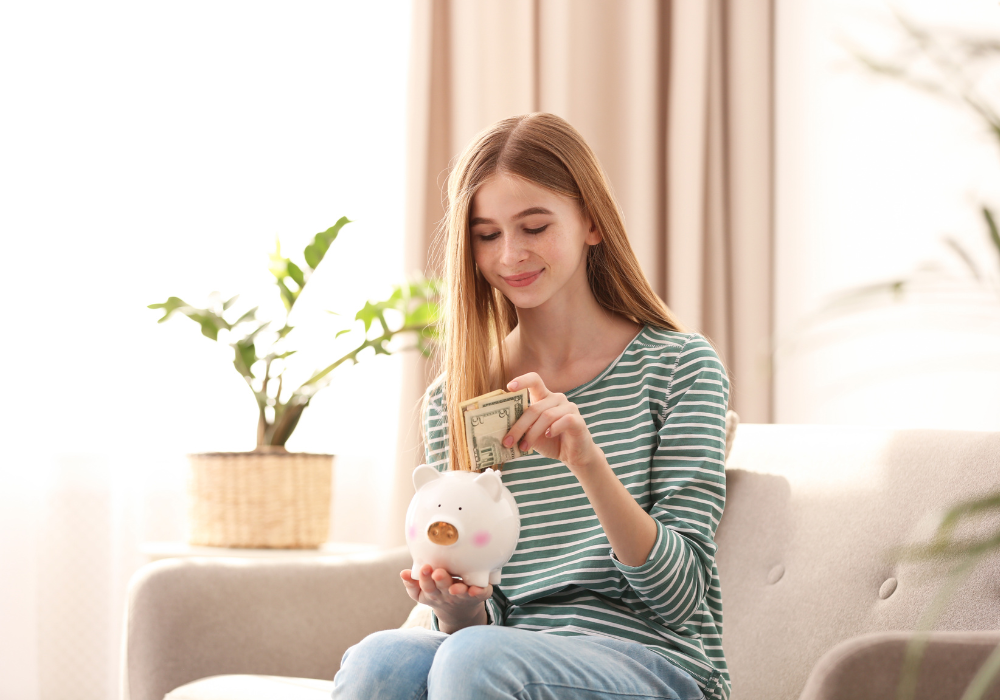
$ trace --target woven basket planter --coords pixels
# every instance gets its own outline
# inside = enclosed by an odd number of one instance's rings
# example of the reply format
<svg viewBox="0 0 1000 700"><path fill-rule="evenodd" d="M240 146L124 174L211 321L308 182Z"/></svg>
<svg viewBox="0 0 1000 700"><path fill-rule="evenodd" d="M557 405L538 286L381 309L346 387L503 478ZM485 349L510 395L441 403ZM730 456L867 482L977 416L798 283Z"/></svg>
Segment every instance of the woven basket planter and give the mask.
<svg viewBox="0 0 1000 700"><path fill-rule="evenodd" d="M254 451L189 454L188 507L190 530L189 543L193 545L239 548L316 548L328 540L332 489L333 455L325 454Z"/></svg>

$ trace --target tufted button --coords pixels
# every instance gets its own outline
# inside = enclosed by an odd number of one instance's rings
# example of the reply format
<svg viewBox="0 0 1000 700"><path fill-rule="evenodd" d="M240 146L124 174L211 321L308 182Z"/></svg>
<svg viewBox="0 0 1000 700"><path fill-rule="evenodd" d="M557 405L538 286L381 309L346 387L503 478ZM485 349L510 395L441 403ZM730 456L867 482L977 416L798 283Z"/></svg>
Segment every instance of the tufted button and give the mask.
<svg viewBox="0 0 1000 700"><path fill-rule="evenodd" d="M880 587L878 594L881 599L886 599L893 594L897 586L897 579L890 577Z"/></svg>
<svg viewBox="0 0 1000 700"><path fill-rule="evenodd" d="M783 576L785 572L784 565L778 564L771 569L768 574L767 579L768 584L774 584L780 580Z"/></svg>

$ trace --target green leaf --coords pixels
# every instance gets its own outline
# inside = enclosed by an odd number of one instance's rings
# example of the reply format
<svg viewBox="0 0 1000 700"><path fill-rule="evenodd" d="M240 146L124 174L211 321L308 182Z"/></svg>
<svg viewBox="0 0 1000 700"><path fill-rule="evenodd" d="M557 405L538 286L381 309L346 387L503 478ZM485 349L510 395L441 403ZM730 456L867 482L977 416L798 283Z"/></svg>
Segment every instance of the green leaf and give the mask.
<svg viewBox="0 0 1000 700"><path fill-rule="evenodd" d="M1000 490L980 498L963 502L954 506L947 512L940 525L936 534L936 539L941 542L948 538L957 524L963 518L975 514L1000 508Z"/></svg>
<svg viewBox="0 0 1000 700"><path fill-rule="evenodd" d="M443 280L436 278L420 278L409 282L410 297L420 297L428 299L439 297L441 294L441 287L443 284Z"/></svg>
<svg viewBox="0 0 1000 700"><path fill-rule="evenodd" d="M288 267L289 260L280 255L280 242L276 240L276 246L277 250L269 255L269 269L276 279L283 280L288 274Z"/></svg>
<svg viewBox="0 0 1000 700"><path fill-rule="evenodd" d="M952 558L991 551L1000 547L1000 530L984 536L958 541L952 539L952 534L960 521L971 516L986 517L1000 510L1000 489L980 498L960 503L949 509L942 519L930 543L900 548L901 558L917 560L942 556Z"/></svg>
<svg viewBox="0 0 1000 700"><path fill-rule="evenodd" d="M164 309L164 316L158 319L158 323L162 323L170 317L173 312L186 308L192 308L188 304L179 298L171 296L166 302L148 305L147 308L154 309Z"/></svg>
<svg viewBox="0 0 1000 700"><path fill-rule="evenodd" d="M952 237L948 236L945 239L946 244L956 253L970 271L976 280L982 279L978 269L972 257L960 242Z"/></svg>
<svg viewBox="0 0 1000 700"><path fill-rule="evenodd" d="M305 286L305 279L302 270L293 262L287 260L287 267L288 275L293 279L300 289Z"/></svg>
<svg viewBox="0 0 1000 700"><path fill-rule="evenodd" d="M232 328L243 322L251 320L255 320L255 314L259 307L254 307L248 311L244 314L232 324Z"/></svg>
<svg viewBox="0 0 1000 700"><path fill-rule="evenodd" d="M991 240L999 257L1000 255L1000 235L993 215L990 209L984 206L982 209L983 214L988 226Z"/></svg>
<svg viewBox="0 0 1000 700"><path fill-rule="evenodd" d="M263 358L265 361L269 361L279 359L284 359L298 352L297 350L291 350L278 354L270 353Z"/></svg>
<svg viewBox="0 0 1000 700"><path fill-rule="evenodd" d="M218 327L211 319L203 318L195 319L200 323L202 334L207 337L215 341L218 341Z"/></svg>
<svg viewBox="0 0 1000 700"><path fill-rule="evenodd" d="M200 325L201 329L203 335L213 340L218 340L219 323L217 323L218 317L208 313L190 313L189 316Z"/></svg>
<svg viewBox="0 0 1000 700"><path fill-rule="evenodd" d="M253 376L252 371L252 367L256 362L257 360L255 344L252 343L248 345L241 345L240 350L241 358L251 372L251 376Z"/></svg>
<svg viewBox="0 0 1000 700"><path fill-rule="evenodd" d="M434 325L428 325L423 327L420 332L420 337L431 342L436 342L440 340L440 327L435 323Z"/></svg>
<svg viewBox="0 0 1000 700"><path fill-rule="evenodd" d="M271 325L271 322L265 322L256 329L239 341L237 342L242 343L253 342L257 335L270 325Z"/></svg>
<svg viewBox="0 0 1000 700"><path fill-rule="evenodd" d="M350 332L351 330L350 328L339 331L335 336L335 338L339 338L342 335Z"/></svg>
<svg viewBox="0 0 1000 700"><path fill-rule="evenodd" d="M342 216L336 223L321 234L327 239L328 245L334 241L337 237L341 228L346 224L352 222L346 216Z"/></svg>
<svg viewBox="0 0 1000 700"><path fill-rule="evenodd" d="M307 264L311 269L315 270L322 259L323 253L318 246L311 242L304 250L304 257Z"/></svg>
<svg viewBox="0 0 1000 700"><path fill-rule="evenodd" d="M241 341L233 344L235 353L234 360L234 364L237 370L248 380L254 378L251 368L257 360L255 347L253 342L247 343Z"/></svg>
<svg viewBox="0 0 1000 700"><path fill-rule="evenodd" d="M436 304L432 302L426 302L421 304L412 311L406 314L405 319L405 325L425 325L437 322L438 312L438 308Z"/></svg>
<svg viewBox="0 0 1000 700"><path fill-rule="evenodd" d="M355 320L362 320L365 325L365 332L368 332L374 319L380 316L380 309L369 301L366 301L365 306L356 313Z"/></svg>
<svg viewBox="0 0 1000 700"><path fill-rule="evenodd" d="M238 299L239 295L237 295L223 303L223 311L228 310L237 299Z"/></svg>
<svg viewBox="0 0 1000 700"><path fill-rule="evenodd" d="M346 217L342 217L334 225L325 231L316 234L312 242L305 248L304 253L305 260L311 269L315 270L323 259L330 245L336 238L341 228L351 221Z"/></svg>
<svg viewBox="0 0 1000 700"><path fill-rule="evenodd" d="M286 323L278 332L279 338L283 338L287 336L295 327L290 326Z"/></svg>
<svg viewBox="0 0 1000 700"><path fill-rule="evenodd" d="M287 312L290 311L296 299L296 295L287 287L282 279L278 279L277 284L280 290L282 300Z"/></svg>

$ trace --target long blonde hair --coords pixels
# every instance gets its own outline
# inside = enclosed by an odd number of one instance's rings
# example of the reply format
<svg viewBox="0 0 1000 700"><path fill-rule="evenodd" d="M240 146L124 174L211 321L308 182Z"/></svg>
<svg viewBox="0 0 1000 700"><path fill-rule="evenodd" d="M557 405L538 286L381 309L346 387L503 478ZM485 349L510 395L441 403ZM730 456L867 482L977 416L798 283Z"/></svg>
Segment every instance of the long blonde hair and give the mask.
<svg viewBox="0 0 1000 700"><path fill-rule="evenodd" d="M458 448L464 443L464 424L456 413L459 402L504 387L507 365L503 341L517 325L516 307L486 281L473 260L469 222L471 202L479 187L500 172L526 180L577 201L585 218L588 214L603 236L601 242L589 248L586 262L589 285L600 306L637 323L668 330L683 330L678 320L650 286L628 241L622 215L600 163L579 132L565 120L551 113L537 112L503 119L477 134L454 162L448 177L444 216L439 224L430 256L432 269L444 272L441 340L432 387L445 380L444 398L448 419L450 469L471 470L468 455ZM429 390L420 407L425 414ZM490 358L496 350L496 363Z"/></svg>

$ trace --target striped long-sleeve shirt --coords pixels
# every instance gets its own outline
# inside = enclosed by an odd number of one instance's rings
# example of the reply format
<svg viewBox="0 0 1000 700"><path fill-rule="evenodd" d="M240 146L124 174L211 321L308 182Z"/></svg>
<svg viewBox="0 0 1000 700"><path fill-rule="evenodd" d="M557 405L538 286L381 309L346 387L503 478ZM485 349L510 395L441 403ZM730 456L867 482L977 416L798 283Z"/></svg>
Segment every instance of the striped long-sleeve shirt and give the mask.
<svg viewBox="0 0 1000 700"><path fill-rule="evenodd" d="M489 623L560 635L601 635L639 642L691 674L710 700L727 700L731 683L722 648L723 613L714 537L725 505L725 416L729 395L729 380L716 352L701 335L659 329L646 325L617 358L595 378L564 394L578 407L594 439L622 484L657 524L657 537L646 562L633 568L619 561L579 481L562 462L535 453L503 464L502 480L519 505L521 528L518 544L487 604ZM431 385L424 417L425 462L441 470L449 469L447 416L443 404L444 381Z"/></svg>

